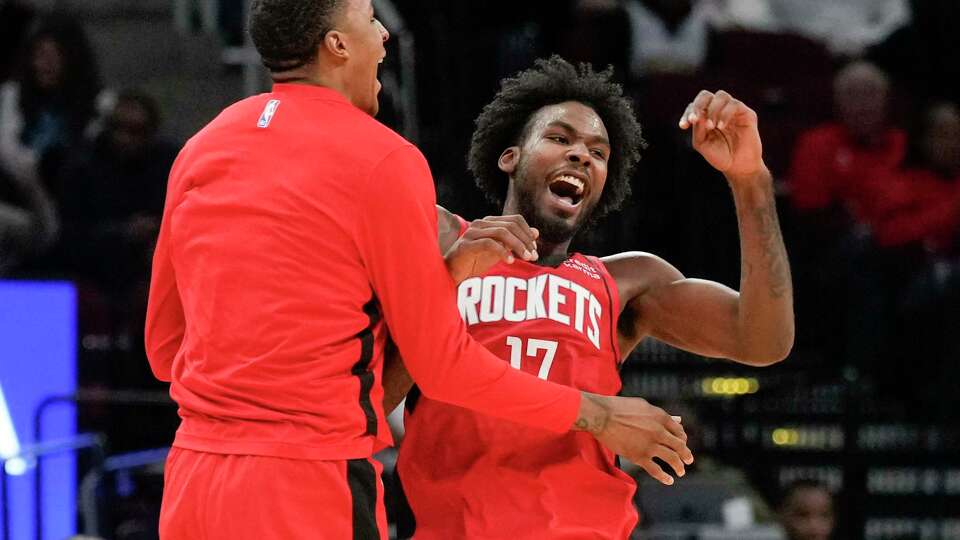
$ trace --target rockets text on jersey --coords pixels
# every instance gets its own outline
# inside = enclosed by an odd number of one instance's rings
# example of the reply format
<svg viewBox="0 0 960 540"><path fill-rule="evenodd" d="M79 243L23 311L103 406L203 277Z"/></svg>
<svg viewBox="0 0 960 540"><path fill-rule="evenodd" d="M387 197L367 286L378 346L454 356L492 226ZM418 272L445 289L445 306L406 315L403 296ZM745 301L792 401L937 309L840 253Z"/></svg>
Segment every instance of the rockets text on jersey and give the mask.
<svg viewBox="0 0 960 540"><path fill-rule="evenodd" d="M525 279L497 275L469 278L461 283L458 292L458 303L461 314L468 327L475 324L504 321L513 322L547 319L572 327L578 332L585 335L596 349L600 351L600 322L602 315L602 304L590 290L576 282L551 273L546 273Z"/></svg>

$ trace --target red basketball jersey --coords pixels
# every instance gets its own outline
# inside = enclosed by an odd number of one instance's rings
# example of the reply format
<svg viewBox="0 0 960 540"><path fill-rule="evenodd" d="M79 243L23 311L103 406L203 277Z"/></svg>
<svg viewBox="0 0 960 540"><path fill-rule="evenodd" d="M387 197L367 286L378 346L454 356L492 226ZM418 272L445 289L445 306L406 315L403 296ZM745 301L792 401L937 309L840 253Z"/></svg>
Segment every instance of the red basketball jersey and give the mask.
<svg viewBox="0 0 960 540"><path fill-rule="evenodd" d="M560 435L515 424L428 399L415 391L408 399L405 437L400 447L399 475L416 521L415 540L446 539L627 539L637 522L637 513L632 503L635 481L617 468L614 456L587 433L571 432ZM458 306L472 336L514 367L564 385L599 394L616 395L621 387L616 330L620 304L615 283L600 260L576 253L556 268L539 266L518 259L514 264L499 263L483 276L465 280L458 289Z"/></svg>

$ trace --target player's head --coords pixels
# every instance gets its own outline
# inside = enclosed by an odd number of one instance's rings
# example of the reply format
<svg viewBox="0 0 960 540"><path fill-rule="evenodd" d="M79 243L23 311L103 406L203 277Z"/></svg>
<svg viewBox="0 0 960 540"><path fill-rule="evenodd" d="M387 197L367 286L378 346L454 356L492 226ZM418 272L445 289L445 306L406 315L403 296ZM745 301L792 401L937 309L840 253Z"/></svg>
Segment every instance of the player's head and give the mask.
<svg viewBox="0 0 960 540"><path fill-rule="evenodd" d="M781 522L787 535L788 540L828 540L834 528L834 519L833 498L826 485L814 480L801 479L795 481L788 485L784 491L780 507Z"/></svg>
<svg viewBox="0 0 960 540"><path fill-rule="evenodd" d="M575 67L558 56L536 61L534 67L502 81L500 91L478 117L468 156L468 165L478 185L494 203L516 208L531 225L538 228L543 239L554 243L569 240L582 224L591 218L599 218L620 206L630 191L629 179L644 144L639 124L628 99L623 96L621 87L611 80L612 70L597 72L585 64Z"/></svg>
<svg viewBox="0 0 960 540"><path fill-rule="evenodd" d="M371 0L254 0L250 9L249 28L254 44L275 81L281 82L298 79L312 79L321 81L342 91L356 107L375 115L379 108L377 97L381 86L377 78L378 65L386 55L384 44L389 38L389 33L375 17Z"/></svg>

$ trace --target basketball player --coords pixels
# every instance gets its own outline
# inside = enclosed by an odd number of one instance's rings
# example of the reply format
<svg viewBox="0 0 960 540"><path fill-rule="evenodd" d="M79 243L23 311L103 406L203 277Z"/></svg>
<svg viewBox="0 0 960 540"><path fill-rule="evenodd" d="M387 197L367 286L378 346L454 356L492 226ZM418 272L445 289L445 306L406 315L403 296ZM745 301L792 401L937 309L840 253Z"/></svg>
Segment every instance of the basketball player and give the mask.
<svg viewBox="0 0 960 540"><path fill-rule="evenodd" d="M162 223L154 257L146 330L146 350L155 376L170 383L182 420L166 465L160 528L161 539L387 539L379 466L369 456L391 442L382 411L382 360L387 325L425 395L551 432L586 431L613 450L640 460L662 457L679 473L692 461L680 424L641 400L591 395L510 368L469 337L455 306L455 289L436 247L437 229L434 186L426 163L417 149L371 117L378 111L378 69L389 34L374 16L370 0L254 0L251 7L251 35L275 82L272 92L244 99L225 110L186 144L171 171Z"/></svg>
<svg viewBox="0 0 960 540"><path fill-rule="evenodd" d="M504 216L467 223L440 209L440 245L459 284L457 305L472 335L515 369L586 391L612 396L620 392L620 364L640 341L649 336L698 354L763 367L786 357L793 342L792 294L788 263L775 212L771 177L763 162L755 112L725 92L701 92L680 116L680 128L692 130L694 147L725 176L736 202L742 253L741 293L714 282L688 278L656 255L631 251L599 259L568 251L571 239L586 220L616 208L628 193L628 180L642 144L639 126L618 85L587 67L575 68L556 56L509 80L478 118L468 162L480 187L502 204ZM614 454L580 433L557 434L508 423L431 399L414 389L407 398L406 429L398 464L399 476L415 517L417 540L460 538L507 539L627 539L638 520L632 501L635 483L616 466ZM492 244L488 231L500 228L516 231L517 239L535 238L539 259L509 263L462 252L469 246ZM664 472L647 462L641 466L656 479ZM390 378L403 379L402 369L390 366Z"/></svg>

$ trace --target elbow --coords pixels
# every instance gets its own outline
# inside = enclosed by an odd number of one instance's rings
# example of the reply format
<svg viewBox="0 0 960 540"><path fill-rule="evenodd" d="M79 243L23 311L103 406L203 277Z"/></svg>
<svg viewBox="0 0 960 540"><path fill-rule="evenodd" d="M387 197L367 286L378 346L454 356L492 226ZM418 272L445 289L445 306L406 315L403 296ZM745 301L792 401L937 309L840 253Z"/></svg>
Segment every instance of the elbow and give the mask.
<svg viewBox="0 0 960 540"><path fill-rule="evenodd" d="M778 363L786 359L792 351L795 337L792 323L789 328L785 330L774 338L765 343L759 344L749 347L739 356L739 362L756 367L767 367Z"/></svg>

